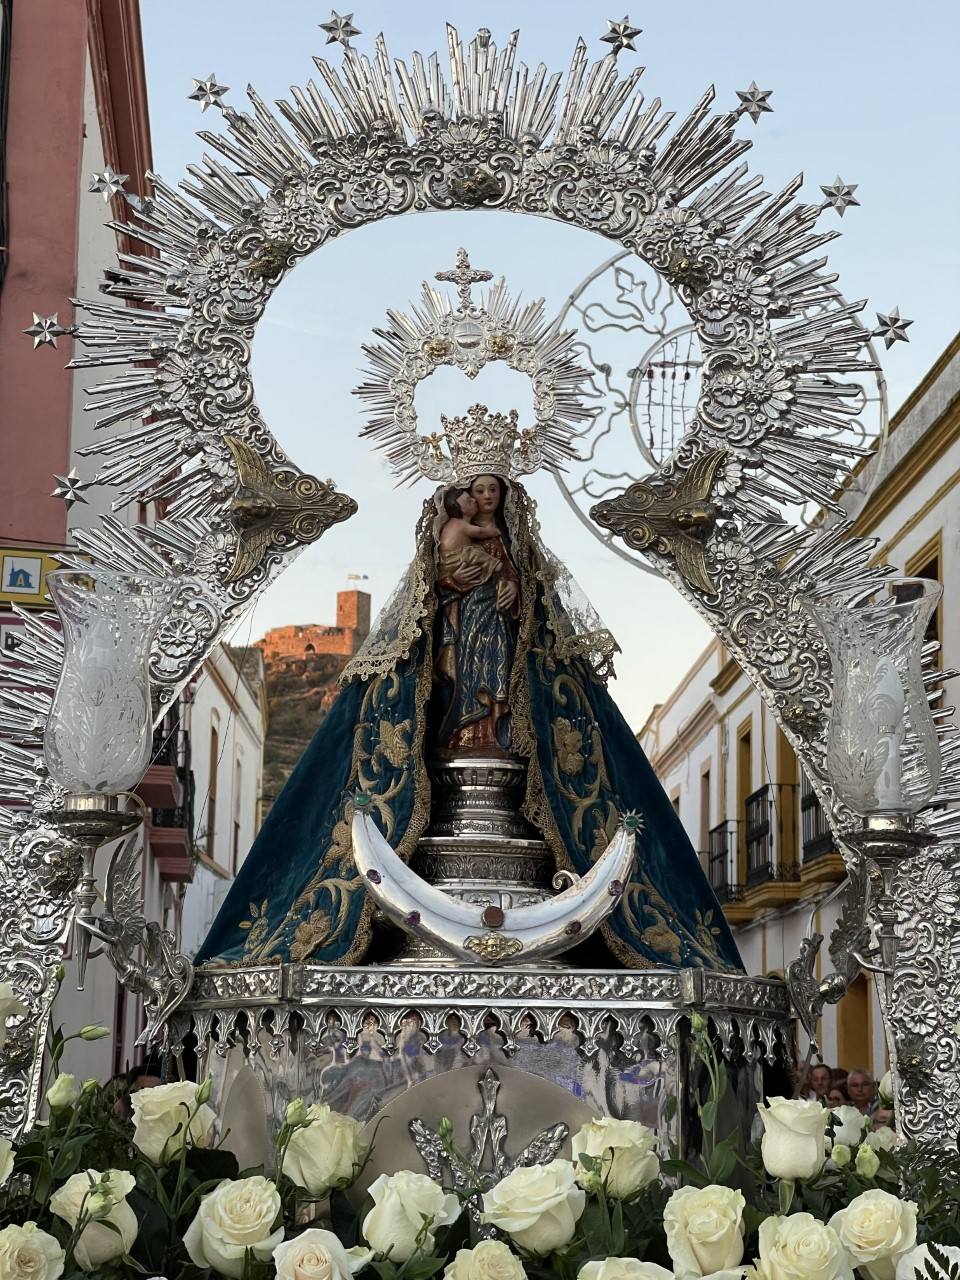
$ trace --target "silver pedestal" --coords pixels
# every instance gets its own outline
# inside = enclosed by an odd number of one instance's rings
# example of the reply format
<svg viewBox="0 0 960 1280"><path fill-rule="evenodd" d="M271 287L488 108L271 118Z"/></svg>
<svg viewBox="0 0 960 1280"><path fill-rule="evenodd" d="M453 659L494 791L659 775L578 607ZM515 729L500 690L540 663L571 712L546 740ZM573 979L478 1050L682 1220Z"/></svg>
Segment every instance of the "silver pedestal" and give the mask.
<svg viewBox="0 0 960 1280"><path fill-rule="evenodd" d="M411 866L424 880L456 898L495 910L538 903L556 893L554 857L541 835L522 815L521 809L526 787L527 762L517 757L489 757L461 754L431 761L432 808L431 821L412 858ZM409 936L399 956L399 962L456 963L426 941Z"/></svg>
<svg viewBox="0 0 960 1280"><path fill-rule="evenodd" d="M498 1110L506 1125L506 1150L520 1151L547 1121L575 1130L588 1118L602 1114L643 1121L658 1130L663 1147L695 1148L698 1136L695 1099L704 1082L689 1052L689 1017L695 1009L708 1017L733 1082L731 1109L724 1122L750 1131L762 1093L789 1093L788 1072L793 1059L793 1023L785 987L780 981L690 970L453 969L443 966L334 967L292 965L200 971L189 1003L180 1010L170 1029L175 1053L196 1042L198 1074L214 1077L213 1102L242 1165L268 1161L272 1138L288 1103L295 1097L321 1101L380 1128L367 1180L388 1169L425 1167L409 1133L412 1119L432 1129L446 1115L467 1147L472 1118L480 1114L480 1082L489 1067L500 1081Z"/></svg>

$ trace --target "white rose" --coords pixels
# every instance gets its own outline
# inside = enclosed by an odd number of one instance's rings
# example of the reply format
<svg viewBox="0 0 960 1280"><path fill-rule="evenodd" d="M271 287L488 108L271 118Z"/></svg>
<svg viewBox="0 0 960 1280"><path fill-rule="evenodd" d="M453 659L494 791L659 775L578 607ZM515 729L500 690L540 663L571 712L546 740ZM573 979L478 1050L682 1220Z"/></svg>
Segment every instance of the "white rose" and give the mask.
<svg viewBox="0 0 960 1280"><path fill-rule="evenodd" d="M282 1172L317 1198L324 1196L334 1185L352 1179L355 1166L361 1158L360 1135L362 1123L332 1110L327 1104L314 1104L306 1112L307 1126L296 1129L291 1137L283 1159Z"/></svg>
<svg viewBox="0 0 960 1280"><path fill-rule="evenodd" d="M928 1274L926 1270L928 1266L945 1279L947 1273L938 1268L930 1253L930 1245L924 1244L911 1250L899 1258L896 1268L896 1280L915 1280L918 1270L922 1276ZM960 1264L960 1246L935 1245L939 1252L943 1254L949 1263Z"/></svg>
<svg viewBox="0 0 960 1280"><path fill-rule="evenodd" d="M21 1225L12 1224L0 1231L0 1280L57 1280L63 1273L66 1253L55 1238L37 1227L36 1222L28 1221Z"/></svg>
<svg viewBox="0 0 960 1280"><path fill-rule="evenodd" d="M7 1139L0 1137L0 1187L6 1185L13 1171L15 1158L11 1143Z"/></svg>
<svg viewBox="0 0 960 1280"><path fill-rule="evenodd" d="M50 1198L50 1210L73 1228L82 1213L96 1217L84 1227L76 1243L75 1256L77 1262L84 1271L93 1271L105 1263L128 1253L138 1235L138 1219L125 1198L135 1187L135 1178L130 1172L112 1169L102 1173L93 1169L74 1174Z"/></svg>
<svg viewBox="0 0 960 1280"><path fill-rule="evenodd" d="M444 1271L445 1280L526 1280L526 1273L520 1260L504 1242L493 1240L482 1240L474 1248L459 1250L452 1262L447 1265Z"/></svg>
<svg viewBox="0 0 960 1280"><path fill-rule="evenodd" d="M865 1135L864 1143L876 1151L891 1151L895 1149L899 1141L896 1133L890 1126L880 1126Z"/></svg>
<svg viewBox="0 0 960 1280"><path fill-rule="evenodd" d="M735 1267L742 1261L744 1246L742 1216L746 1201L739 1191L719 1185L709 1185L703 1188L682 1187L673 1192L665 1205L663 1220L669 1254L678 1275L700 1277Z"/></svg>
<svg viewBox="0 0 960 1280"><path fill-rule="evenodd" d="M7 1032L6 1021L8 1017L25 1016L30 1011L17 997L10 983L6 982L0 982L0 1049L4 1045Z"/></svg>
<svg viewBox="0 0 960 1280"><path fill-rule="evenodd" d="M881 1101L888 1106L892 1105L894 1101L894 1095L891 1071L887 1070L878 1083L878 1093Z"/></svg>
<svg viewBox="0 0 960 1280"><path fill-rule="evenodd" d="M825 1161L825 1130L832 1113L815 1100L789 1100L782 1097L769 1098L769 1105L757 1104L764 1129L761 1145L762 1160L767 1171L773 1177L794 1179L811 1177L820 1171Z"/></svg>
<svg viewBox="0 0 960 1280"><path fill-rule="evenodd" d="M191 1145L206 1146L216 1115L206 1103L197 1104L197 1095L201 1086L187 1082L180 1082L141 1089L130 1095L135 1129L133 1141L144 1156L158 1163L166 1163L179 1153L188 1137ZM189 1135L187 1131L188 1117L191 1113L193 1117L189 1122Z"/></svg>
<svg viewBox="0 0 960 1280"><path fill-rule="evenodd" d="M352 1275L366 1265L371 1251L361 1248L346 1249L335 1234L325 1229L311 1228L292 1239L277 1245L272 1254L278 1280L349 1280Z"/></svg>
<svg viewBox="0 0 960 1280"><path fill-rule="evenodd" d="M808 1213L798 1213L788 1217L770 1217L762 1222L759 1229L759 1258L754 1267L757 1280L853 1280L853 1273L849 1258L835 1231Z"/></svg>
<svg viewBox="0 0 960 1280"><path fill-rule="evenodd" d="M659 1159L656 1152L656 1133L639 1122L601 1117L586 1124L573 1136L571 1145L574 1162L578 1162L581 1154L602 1159L601 1176L605 1178L608 1194L621 1199L627 1199L654 1181L659 1175ZM590 1178L581 1167L577 1170L577 1181L586 1186Z"/></svg>
<svg viewBox="0 0 960 1280"><path fill-rule="evenodd" d="M894 1280L898 1259L916 1246L917 1222L917 1205L881 1189L872 1189L862 1193L831 1218L830 1224L860 1271L871 1280Z"/></svg>
<svg viewBox="0 0 960 1280"><path fill-rule="evenodd" d="M257 1261L268 1261L283 1238L283 1225L273 1229L281 1209L281 1200L274 1183L260 1175L235 1180L226 1180L202 1198L199 1210L184 1235L183 1242L190 1259L198 1267L208 1267L237 1280L243 1274L245 1253L249 1249Z"/></svg>
<svg viewBox="0 0 960 1280"><path fill-rule="evenodd" d="M69 1073L59 1073L44 1097L50 1109L63 1109L72 1107L79 1097L80 1089L75 1076Z"/></svg>
<svg viewBox="0 0 960 1280"><path fill-rule="evenodd" d="M577 1280L674 1280L674 1273L656 1264L632 1258L608 1258L602 1261L592 1261L585 1264L579 1271ZM734 1269L713 1273L703 1280L742 1280L745 1268L739 1267Z"/></svg>
<svg viewBox="0 0 960 1280"><path fill-rule="evenodd" d="M832 1109L833 1122L832 1127L833 1143L839 1142L852 1147L858 1145L862 1139L864 1130L870 1123L870 1118L851 1105L842 1105Z"/></svg>
<svg viewBox="0 0 960 1280"><path fill-rule="evenodd" d="M460 1214L460 1205L456 1195L445 1192L441 1186L425 1175L403 1170L392 1175L382 1174L370 1185L369 1193L375 1204L365 1217L362 1227L364 1237L377 1253L388 1254L393 1262L406 1262L418 1249L428 1255L434 1247L434 1230L455 1222ZM419 1244L416 1239L424 1228L425 1222L429 1224Z"/></svg>
<svg viewBox="0 0 960 1280"><path fill-rule="evenodd" d="M628 1257L624 1258L608 1258L601 1261L595 1260L585 1263L578 1272L577 1280L673 1280L673 1273L656 1264Z"/></svg>
<svg viewBox="0 0 960 1280"><path fill-rule="evenodd" d="M574 1165L568 1161L556 1159L544 1165L523 1166L516 1169L484 1194L482 1221L492 1224L511 1236L516 1244L534 1254L546 1254L568 1243L573 1236L586 1202L585 1192L577 1185Z"/></svg>

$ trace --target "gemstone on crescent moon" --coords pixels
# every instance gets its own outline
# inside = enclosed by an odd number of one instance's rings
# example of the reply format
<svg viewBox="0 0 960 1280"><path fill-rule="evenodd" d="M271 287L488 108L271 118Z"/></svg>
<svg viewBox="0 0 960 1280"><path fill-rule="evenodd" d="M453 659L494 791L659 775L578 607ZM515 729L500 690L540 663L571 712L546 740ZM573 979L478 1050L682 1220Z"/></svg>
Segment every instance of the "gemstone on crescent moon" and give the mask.
<svg viewBox="0 0 960 1280"><path fill-rule="evenodd" d="M502 927L505 921L505 913L501 907L491 904L484 908L481 919L484 926L493 929L498 929Z"/></svg>

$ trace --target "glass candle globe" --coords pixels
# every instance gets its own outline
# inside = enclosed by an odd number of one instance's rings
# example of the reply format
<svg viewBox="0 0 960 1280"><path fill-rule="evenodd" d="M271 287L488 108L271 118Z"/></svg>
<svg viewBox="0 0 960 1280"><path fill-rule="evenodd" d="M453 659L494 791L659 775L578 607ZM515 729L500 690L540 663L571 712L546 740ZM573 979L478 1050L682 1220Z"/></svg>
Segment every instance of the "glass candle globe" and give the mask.
<svg viewBox="0 0 960 1280"><path fill-rule="evenodd" d="M921 653L929 621L943 591L934 581L902 578L889 580L878 597L857 607L815 601L810 607L821 628L832 659L833 703L828 729L826 762L828 777L841 800L853 811L863 816L874 814L913 815L931 799L939 783L941 759L935 724L923 684Z"/></svg>
<svg viewBox="0 0 960 1280"><path fill-rule="evenodd" d="M152 744L152 717L148 668L152 638L179 590L177 580L92 569L55 571L47 576L47 585L63 626L64 661L44 733L44 754L49 773L66 791L76 794L115 793L135 787L150 761Z"/></svg>

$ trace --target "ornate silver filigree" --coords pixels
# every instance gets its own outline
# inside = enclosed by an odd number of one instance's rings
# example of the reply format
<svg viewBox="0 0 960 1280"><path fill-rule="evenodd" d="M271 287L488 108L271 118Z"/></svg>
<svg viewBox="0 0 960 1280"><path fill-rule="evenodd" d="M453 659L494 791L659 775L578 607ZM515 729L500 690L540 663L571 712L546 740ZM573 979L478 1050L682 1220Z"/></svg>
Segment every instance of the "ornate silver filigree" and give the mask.
<svg viewBox="0 0 960 1280"><path fill-rule="evenodd" d="M413 1119L409 1125L410 1132L430 1177L445 1185L444 1169L448 1170L455 1190L466 1197L465 1203L480 1237L493 1236L493 1229L480 1221L482 1192L517 1168L550 1162L558 1156L569 1134L569 1127L563 1123L554 1124L541 1132L515 1156L510 1156L505 1149L508 1133L508 1119L497 1111L497 1095L501 1085L500 1078L491 1067L481 1075L478 1085L482 1101L482 1110L470 1117L471 1150L467 1153L460 1152L453 1144L449 1135L443 1135L433 1130L420 1119Z"/></svg>
<svg viewBox="0 0 960 1280"><path fill-rule="evenodd" d="M782 521L789 504L815 501L828 508L857 451L842 438L863 397L855 379L871 368L857 305L839 301L817 250L837 233L815 230L822 205L795 203L799 178L771 197L739 159L750 144L734 134L742 110L758 117L770 94L753 86L740 94L742 108L713 114L711 89L671 133L671 114L638 92L639 68L622 77L612 57L590 65L583 40L577 43L566 77L529 74L518 62L516 32L499 52L486 31L465 47L449 28L450 82L435 59L391 62L381 36L370 59L346 48L341 73L318 58L321 85L293 89L274 114L252 88L248 114L217 100L226 134L200 133L209 150L177 192L154 174L149 199L127 198L127 220L109 225L157 254L126 252L105 286L107 301L81 300L76 367L120 366L121 371L93 388L89 405L103 431L85 453L103 459L96 481L115 487L116 505L163 500L166 514L154 526L126 525L112 517L74 535L78 548L99 565L195 578L156 643L152 675L166 703L299 547L292 538L231 579L229 557L207 551L231 532L230 508L239 476L226 437L244 442L270 471L298 472L273 439L255 403L249 363L253 334L273 291L302 257L355 227L406 212L487 207L548 217L597 232L644 258L674 288L693 318L703 355L698 406L685 434L654 477L675 484L712 449L728 452L709 496L719 518L703 545L712 593L684 579L667 553L650 550L651 559L705 617L771 704L840 831L847 817L836 809L822 767L822 727L830 706L830 671L822 640L800 611L800 596L815 588L854 602L884 573L869 564L874 544L833 529L797 530ZM10 795L34 807L25 825L11 812L0 815L0 911L5 923L0 972L17 978L38 1029L45 1023L66 922L68 894L47 887L37 908L50 930L38 939L18 917L26 854L55 798L39 764L39 726L59 661L57 636L43 619L33 619L17 655L37 693L28 714L2 703L0 773ZM944 1030L925 1085L905 1112L917 1133L958 1117L941 1103L945 1073L960 1051L956 1036ZM28 1107L36 1075L17 1070L4 1078L5 1123L13 1126ZM956 737L945 724L943 803L958 794L960 758ZM954 990L942 969L924 981L946 1011ZM957 817L935 814L923 820L940 834L957 835ZM733 573L730 545L747 548L752 572Z"/></svg>

